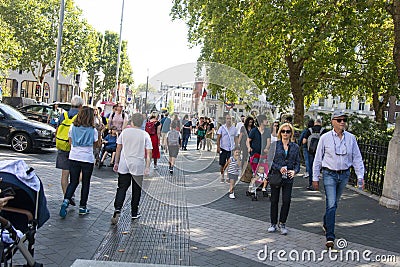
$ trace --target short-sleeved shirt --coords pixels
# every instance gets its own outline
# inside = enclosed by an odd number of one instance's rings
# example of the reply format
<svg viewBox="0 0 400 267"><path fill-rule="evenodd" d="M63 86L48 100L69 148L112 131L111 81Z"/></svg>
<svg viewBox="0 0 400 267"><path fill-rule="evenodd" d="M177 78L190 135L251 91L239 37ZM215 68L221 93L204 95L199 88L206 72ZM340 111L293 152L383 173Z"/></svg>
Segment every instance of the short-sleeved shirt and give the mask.
<svg viewBox="0 0 400 267"><path fill-rule="evenodd" d="M218 135L221 135L220 140L220 148L225 150L228 151L232 151L235 147L235 138L238 134L238 132L236 127L232 125L229 129L225 126L227 125L224 125L220 127L217 132Z"/></svg>
<svg viewBox="0 0 400 267"><path fill-rule="evenodd" d="M69 155L69 159L78 161L83 162L93 163L95 159L94 157L93 150L93 143L92 146L76 146L74 147L72 143L71 145L71 149ZM98 133L96 129L94 127L94 142L98 142ZM72 137L72 132L74 125L71 125L68 134L69 137Z"/></svg>
<svg viewBox="0 0 400 267"><path fill-rule="evenodd" d="M122 115L124 113L118 114L119 113L114 113L114 116L111 114L109 118L109 128L110 130L112 126L115 126L117 128L117 132L120 133L121 133L123 126L125 121L127 121L127 116L126 114Z"/></svg>
<svg viewBox="0 0 400 267"><path fill-rule="evenodd" d="M119 136L117 140L117 144L122 144L122 147L119 165L118 168L118 173L125 174L129 173L136 176L144 175L145 165L145 150L148 149L153 149L153 148L150 136L146 131L136 128L125 128Z"/></svg>
<svg viewBox="0 0 400 267"><path fill-rule="evenodd" d="M161 120L162 128L161 126L161 131L162 133L166 133L170 130L171 120L169 117L165 117Z"/></svg>
<svg viewBox="0 0 400 267"><path fill-rule="evenodd" d="M267 139L272 137L271 136L271 132L269 128L265 128L263 133L262 136L257 126L250 131L248 138L250 138L251 139L250 146L252 150L250 154L251 156L257 153L258 154L263 154L263 151L267 144Z"/></svg>

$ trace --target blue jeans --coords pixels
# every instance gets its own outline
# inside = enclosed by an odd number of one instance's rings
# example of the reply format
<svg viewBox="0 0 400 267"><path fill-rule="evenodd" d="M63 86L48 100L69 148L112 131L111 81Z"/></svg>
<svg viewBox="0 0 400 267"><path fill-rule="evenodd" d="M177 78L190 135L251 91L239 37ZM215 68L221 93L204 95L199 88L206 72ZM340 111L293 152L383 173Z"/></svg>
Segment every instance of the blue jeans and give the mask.
<svg viewBox="0 0 400 267"><path fill-rule="evenodd" d="M344 172L339 174L335 172L328 170L322 170L326 199L326 212L324 216L323 222L326 227L326 240L334 240L335 236L334 232L336 211L339 200L342 194L344 189L348 182L350 174L350 169Z"/></svg>
<svg viewBox="0 0 400 267"><path fill-rule="evenodd" d="M310 188L312 186L313 172L313 164L315 156L314 154L311 154L307 152L308 156L309 172L309 184Z"/></svg>
<svg viewBox="0 0 400 267"><path fill-rule="evenodd" d="M306 171L309 175L312 171L312 169L310 169L308 151L306 144L305 147L303 144L302 149L305 162L306 170Z"/></svg>
<svg viewBox="0 0 400 267"><path fill-rule="evenodd" d="M184 133L182 137L182 147L183 149L187 147L189 136L190 138L190 133Z"/></svg>

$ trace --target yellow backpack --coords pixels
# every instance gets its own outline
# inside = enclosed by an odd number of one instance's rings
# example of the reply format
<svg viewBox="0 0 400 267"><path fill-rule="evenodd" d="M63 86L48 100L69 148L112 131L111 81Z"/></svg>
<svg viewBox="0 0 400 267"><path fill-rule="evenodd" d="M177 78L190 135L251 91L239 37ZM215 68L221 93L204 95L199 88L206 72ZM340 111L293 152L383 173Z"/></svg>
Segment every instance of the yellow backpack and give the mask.
<svg viewBox="0 0 400 267"><path fill-rule="evenodd" d="M57 129L56 138L56 148L63 151L70 151L71 147L69 143L68 134L70 127L76 118L78 116L76 115L69 119L68 114L65 110L64 115L64 119L58 127Z"/></svg>

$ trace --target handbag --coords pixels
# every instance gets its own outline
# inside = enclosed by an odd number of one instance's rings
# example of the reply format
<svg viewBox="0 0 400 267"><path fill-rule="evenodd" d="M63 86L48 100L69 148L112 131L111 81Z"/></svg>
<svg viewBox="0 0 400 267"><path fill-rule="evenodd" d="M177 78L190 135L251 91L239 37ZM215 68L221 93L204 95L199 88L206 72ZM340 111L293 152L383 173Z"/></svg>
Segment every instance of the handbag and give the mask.
<svg viewBox="0 0 400 267"><path fill-rule="evenodd" d="M282 182L282 174L278 171L271 171L268 175L268 179L269 183L271 186L275 186L277 187L281 186Z"/></svg>

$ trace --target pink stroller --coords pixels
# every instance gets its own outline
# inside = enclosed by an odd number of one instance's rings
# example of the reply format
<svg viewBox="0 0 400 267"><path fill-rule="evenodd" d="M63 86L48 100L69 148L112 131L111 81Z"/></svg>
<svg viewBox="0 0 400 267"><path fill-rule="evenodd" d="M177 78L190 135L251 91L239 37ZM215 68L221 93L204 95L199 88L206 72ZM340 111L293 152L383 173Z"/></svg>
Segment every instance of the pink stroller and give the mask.
<svg viewBox="0 0 400 267"><path fill-rule="evenodd" d="M268 170L267 155L261 155L257 153L250 157L250 162L253 173L253 177L251 180L248 191L246 191L246 195L252 197L252 201L257 200L258 200L257 193L257 189L262 185L262 189L263 197L268 197L268 193L266 189L266 187L268 184L267 176L268 174ZM261 171L262 175L259 175L257 171L261 169Z"/></svg>

